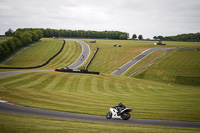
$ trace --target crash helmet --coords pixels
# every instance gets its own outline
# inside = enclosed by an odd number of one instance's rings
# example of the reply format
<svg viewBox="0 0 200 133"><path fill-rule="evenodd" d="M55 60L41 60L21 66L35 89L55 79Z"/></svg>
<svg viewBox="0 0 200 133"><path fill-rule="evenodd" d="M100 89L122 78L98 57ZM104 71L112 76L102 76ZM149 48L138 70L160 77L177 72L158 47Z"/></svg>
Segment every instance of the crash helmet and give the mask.
<svg viewBox="0 0 200 133"><path fill-rule="evenodd" d="M122 106L122 103L120 101L119 106Z"/></svg>

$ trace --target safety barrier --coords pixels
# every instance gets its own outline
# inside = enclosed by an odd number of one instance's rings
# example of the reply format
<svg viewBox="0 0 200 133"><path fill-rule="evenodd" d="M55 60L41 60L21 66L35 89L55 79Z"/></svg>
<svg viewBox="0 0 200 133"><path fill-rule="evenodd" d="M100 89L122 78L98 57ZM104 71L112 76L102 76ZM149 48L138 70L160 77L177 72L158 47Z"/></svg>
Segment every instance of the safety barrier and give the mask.
<svg viewBox="0 0 200 133"><path fill-rule="evenodd" d="M85 68L87 70L89 66L93 60L97 53L99 49L99 48L98 46L94 54L88 63Z"/></svg>
<svg viewBox="0 0 200 133"><path fill-rule="evenodd" d="M54 69L54 71L63 72L76 73L80 73L91 74L95 74L99 75L101 73L97 72L93 72L86 70L78 70L74 69L76 70L72 69L65 69L61 68L63 69Z"/></svg>

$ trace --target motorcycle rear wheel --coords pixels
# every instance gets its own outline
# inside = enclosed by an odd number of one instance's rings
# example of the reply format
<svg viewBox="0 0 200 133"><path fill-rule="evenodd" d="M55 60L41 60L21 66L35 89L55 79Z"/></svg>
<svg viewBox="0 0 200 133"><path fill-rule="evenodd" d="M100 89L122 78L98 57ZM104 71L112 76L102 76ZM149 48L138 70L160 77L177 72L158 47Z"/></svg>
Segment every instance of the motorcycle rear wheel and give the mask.
<svg viewBox="0 0 200 133"><path fill-rule="evenodd" d="M112 113L110 112L108 112L106 116L107 119L111 119L112 117Z"/></svg>
<svg viewBox="0 0 200 133"><path fill-rule="evenodd" d="M128 113L125 113L121 116L123 120L128 120L130 117L130 113L126 112Z"/></svg>

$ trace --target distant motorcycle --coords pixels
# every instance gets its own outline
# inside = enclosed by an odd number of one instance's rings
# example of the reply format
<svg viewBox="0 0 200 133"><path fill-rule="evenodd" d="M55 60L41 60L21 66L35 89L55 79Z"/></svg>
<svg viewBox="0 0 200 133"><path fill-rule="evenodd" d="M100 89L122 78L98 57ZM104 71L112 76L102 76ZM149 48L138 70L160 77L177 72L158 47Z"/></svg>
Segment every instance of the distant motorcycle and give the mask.
<svg viewBox="0 0 200 133"><path fill-rule="evenodd" d="M124 120L128 120L130 117L131 116L129 112L130 112L134 109L130 108L121 109L116 107L112 107L111 109L110 107L110 112L107 113L106 118L108 119L115 118L119 118Z"/></svg>

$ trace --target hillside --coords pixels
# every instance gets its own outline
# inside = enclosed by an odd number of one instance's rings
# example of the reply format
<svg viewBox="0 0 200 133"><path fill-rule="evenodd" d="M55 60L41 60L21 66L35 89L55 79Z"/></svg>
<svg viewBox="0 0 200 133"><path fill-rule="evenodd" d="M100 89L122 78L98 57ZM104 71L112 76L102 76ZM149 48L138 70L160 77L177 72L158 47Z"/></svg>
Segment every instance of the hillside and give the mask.
<svg viewBox="0 0 200 133"><path fill-rule="evenodd" d="M200 95L199 88L197 87L177 85L171 85L144 80L125 77L121 76L102 75L100 76L95 75L75 74L55 72L35 72L33 73L29 73L21 74L0 78L0 93L3 99L13 102L20 105L54 110L97 115L105 115L108 111L109 107L116 105L120 102L125 103L127 107L131 107L135 110L131 113L133 118L138 118L168 120L193 121L200 121L199 106L196 106Z"/></svg>
<svg viewBox="0 0 200 133"><path fill-rule="evenodd" d="M141 119L169 120L176 121L183 121L200 122L199 101L200 94L199 87L199 50L195 51L190 50L176 51L170 52L161 58L152 65L134 77L128 77L132 72L154 60L159 55L165 51L160 50L153 53L127 71L123 76L110 75L110 73L143 51L149 48L163 46L154 46L152 41L114 40L97 40L97 43L89 43L90 39L81 39L89 44L91 51L90 58L98 45L100 49L89 68L90 71L99 71L102 75L93 75L65 73L51 71L47 72L35 72L19 74L0 78L0 97L4 100L12 102L18 105L67 112L104 116L108 113L110 107L117 105L120 101L128 107L133 108L130 118ZM53 132L58 128L63 130L67 127L74 131L78 131L84 129L84 131L92 131L86 127L89 127L95 130L105 129L105 131L111 131L115 128L122 132L126 131L130 132L134 131L139 132L198 132L198 129L174 128L164 127L142 126L102 123L76 121L56 119L10 114L4 113L0 113L0 118L3 124L0 124L0 128L10 132L19 131L26 132L26 130L39 132L45 131ZM61 47L63 41L56 39L45 39L45 41L22 52L4 66L18 66L19 64L24 66L37 65L49 58ZM81 45L75 42L67 40L66 45L62 52L46 66L38 69L49 69L60 68L64 66L72 64L81 55ZM166 42L168 47L188 47L199 46L199 43ZM113 44L121 45L123 47L114 47ZM39 130L34 130L37 125ZM1 71L11 71L9 70L0 70ZM13 125L11 129L9 125ZM180 77L181 80L176 80Z"/></svg>
<svg viewBox="0 0 200 133"><path fill-rule="evenodd" d="M162 81L172 82L180 84L191 85L195 85L199 86L200 84L200 49L195 50L193 49L191 50L181 50L170 52L169 52L164 56L157 61L152 65L135 76L136 78L149 79L149 80Z"/></svg>
<svg viewBox="0 0 200 133"><path fill-rule="evenodd" d="M81 39L90 45L90 47L96 47L92 49L94 50L97 46L100 48L95 58L91 64L89 68L89 70L94 71L98 71L102 73L110 74L111 73L123 65L136 56L141 53L145 50L150 48L161 47L191 47L200 46L200 43L186 42L162 42L168 45L164 46L158 46L160 45L155 46L153 45L154 41L144 41L124 40L102 40L98 39L97 38L96 43L90 43L90 39ZM165 51L161 50L160 50L153 53L151 54L153 55L149 61L144 62L140 65L135 67L134 65L127 73L129 73L124 75L128 76L131 75L134 71L147 64ZM114 47L114 44L120 45L123 47Z"/></svg>
<svg viewBox="0 0 200 133"><path fill-rule="evenodd" d="M42 42L25 50L21 52L11 60L4 65L0 65L2 66L13 67L27 67L40 65L44 63L59 51L62 46L63 42L63 40L59 39L50 39L44 38L44 42ZM65 44L65 46L62 52L53 60L46 66L38 69L50 69L61 68L65 66L69 65L76 61L77 59L80 55L82 50L81 49L81 45L76 42L68 40L67 40Z"/></svg>

